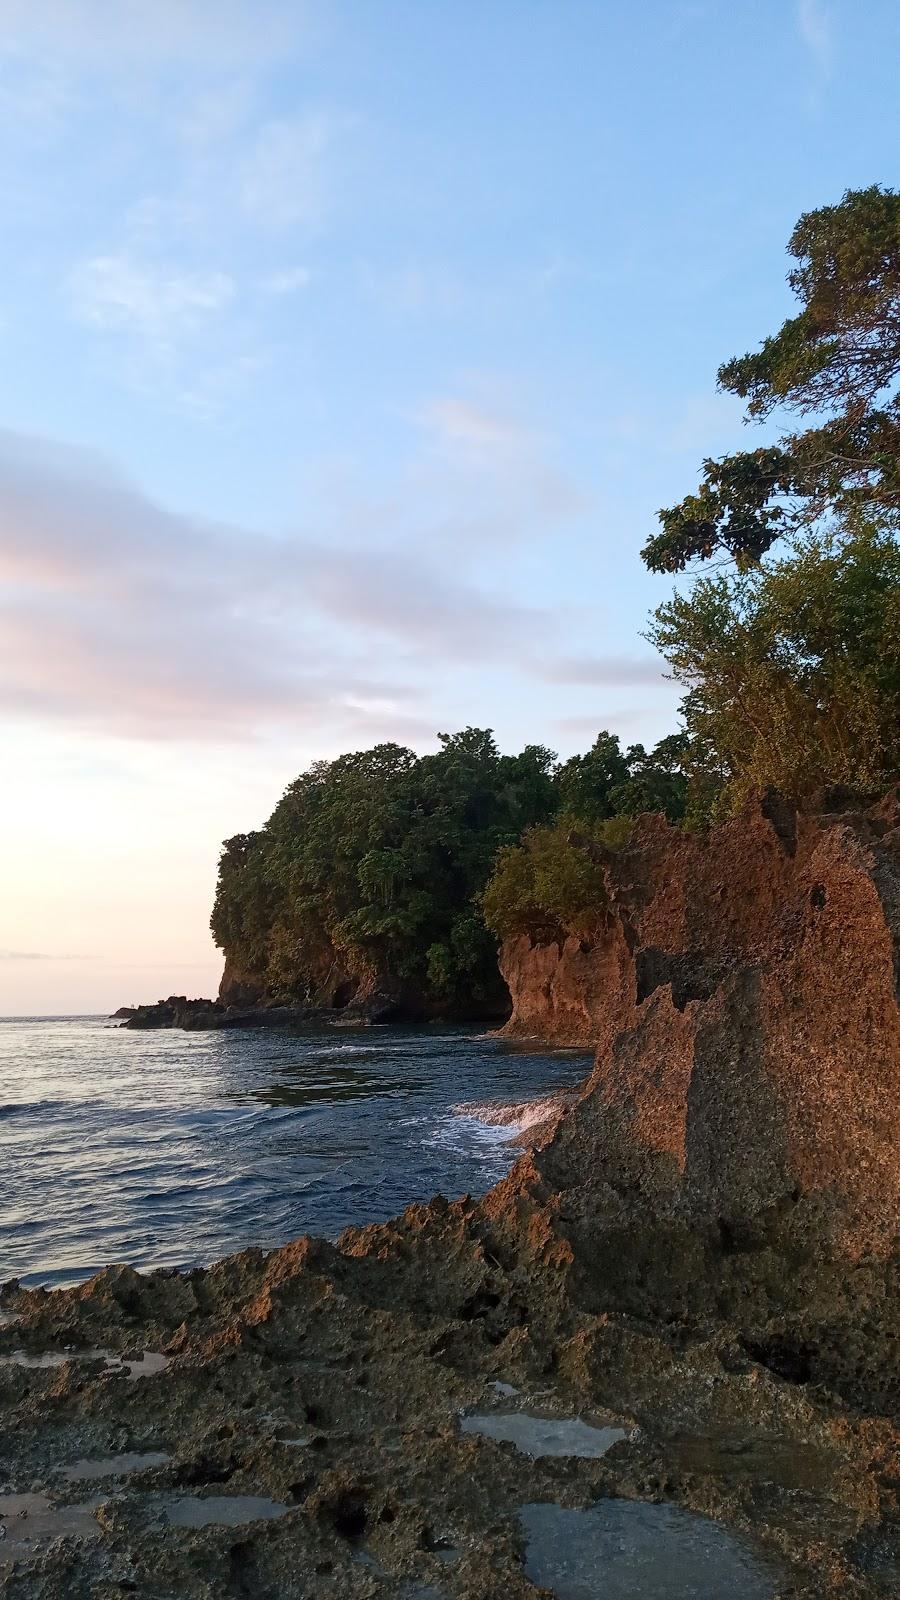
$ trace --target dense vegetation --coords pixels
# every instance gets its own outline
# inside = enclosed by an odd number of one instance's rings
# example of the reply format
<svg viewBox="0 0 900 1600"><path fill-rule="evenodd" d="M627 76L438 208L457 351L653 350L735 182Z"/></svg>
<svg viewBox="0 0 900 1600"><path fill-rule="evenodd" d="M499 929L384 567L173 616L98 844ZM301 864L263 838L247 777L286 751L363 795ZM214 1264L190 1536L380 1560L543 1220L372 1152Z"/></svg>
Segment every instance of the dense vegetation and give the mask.
<svg viewBox="0 0 900 1600"><path fill-rule="evenodd" d="M824 788L837 786L864 793L879 793L900 773L900 544L892 530L866 524L857 530L802 537L782 556L738 574L718 574L698 580L689 596L678 597L659 608L650 635L689 691L681 712L695 746L714 751L725 781L715 800L716 811L732 810L752 792L772 785L800 800Z"/></svg>
<svg viewBox="0 0 900 1600"><path fill-rule="evenodd" d="M410 750L391 743L316 764L289 786L263 831L229 840L223 849L212 927L217 942L265 980L269 992L297 997L316 991L332 965L351 973L371 972L452 1001L458 994L486 1004L497 985L494 949L475 904L498 848L553 815L552 755L534 746L515 756L501 756L490 732L469 728L454 736L442 735L440 752L419 758Z"/></svg>
<svg viewBox="0 0 900 1600"><path fill-rule="evenodd" d="M617 738L602 733L589 753L558 765L551 751L533 745L516 756L501 756L490 731L468 729L454 736L440 735L441 751L421 757L393 743L316 764L290 785L263 831L230 839L223 848L212 925L215 940L249 972L258 975L269 995L295 998L320 997L332 973L369 973L448 1009L502 1003L494 938L485 923L481 899L497 854L523 837L541 839L540 825L554 823L559 841L575 822L595 827L618 815L635 815L651 806L677 819L683 812L686 783L676 770L678 741L665 741L650 755L639 745L622 754ZM556 904L562 905L582 860L563 844L556 858L561 877Z"/></svg>
<svg viewBox="0 0 900 1600"><path fill-rule="evenodd" d="M715 569L657 609L648 634L685 688L681 730L649 752L601 732L590 751L560 764L543 746L502 757L489 732L473 729L442 739L439 753L420 758L393 743L316 765L291 785L263 831L231 839L224 848L212 926L217 941L276 996L321 992L331 971L381 974L447 1006L490 1005L498 993L495 941L523 931L541 939L589 927L603 911L603 873L583 839L621 846L640 812L661 811L673 822L699 827L739 806L750 791L773 785L801 801L829 785L875 794L900 773L900 195L875 186L801 217L788 246L795 263L788 277L801 309L756 351L723 364L718 383L748 401L748 421L791 412L803 423L760 448L706 461L698 491L659 515L661 528L642 552L650 570L670 573L715 556Z"/></svg>
<svg viewBox="0 0 900 1600"><path fill-rule="evenodd" d="M830 785L877 793L900 773L900 195L874 186L800 218L788 247L797 264L788 276L801 310L757 351L724 363L719 386L748 400L748 420L768 418L780 408L812 422L759 449L705 462L703 484L679 505L660 513L661 532L649 541L643 557L653 571L674 571L715 554L725 566L659 608L649 634L688 691L682 709L687 751L707 766L709 798L718 812L733 810L752 790L774 785L801 801Z"/></svg>

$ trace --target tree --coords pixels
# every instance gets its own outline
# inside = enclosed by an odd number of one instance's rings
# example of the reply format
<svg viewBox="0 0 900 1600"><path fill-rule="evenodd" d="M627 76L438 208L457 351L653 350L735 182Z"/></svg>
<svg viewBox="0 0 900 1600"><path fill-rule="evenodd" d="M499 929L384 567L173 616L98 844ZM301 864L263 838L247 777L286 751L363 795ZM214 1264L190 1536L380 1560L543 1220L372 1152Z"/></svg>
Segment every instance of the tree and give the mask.
<svg viewBox="0 0 900 1600"><path fill-rule="evenodd" d="M661 527L642 552L645 563L654 572L672 572L722 551L744 568L761 558L777 541L836 518L839 523L890 520L900 509L900 194L877 186L845 193L840 203L807 213L798 220L787 249L796 262L787 279L802 308L756 351L728 361L718 370L719 387L746 400L748 419L766 419L781 407L802 417L822 417L818 425L786 433L777 443L703 462L703 480L696 492L658 515Z"/></svg>
<svg viewBox="0 0 900 1600"><path fill-rule="evenodd" d="M773 785L800 800L829 784L865 791L881 790L900 773L900 545L891 527L862 523L853 529L797 536L786 554L743 573L717 574L698 580L689 596L678 596L658 609L650 636L689 691L681 712L694 750L713 752L725 778L724 804L733 809L751 790Z"/></svg>
<svg viewBox="0 0 900 1600"><path fill-rule="evenodd" d="M587 755L573 756L559 768L556 779L561 808L566 813L584 823L598 821L613 815L612 792L630 777L629 764L621 750L618 737L604 730L600 732Z"/></svg>
<svg viewBox="0 0 900 1600"><path fill-rule="evenodd" d="M485 922L499 940L526 934L537 942L561 941L571 931L585 936L594 931L608 904L603 869L573 837L570 825L561 821L552 826L527 830L520 844L502 848L482 897Z"/></svg>
<svg viewBox="0 0 900 1600"><path fill-rule="evenodd" d="M586 827L619 816L635 817L644 812L662 812L672 821L679 821L684 812L687 781L682 770L687 741L682 735L673 735L662 741L649 754L640 743L622 752L618 737L605 730L598 735L588 754L572 757L557 769L556 780L561 814Z"/></svg>

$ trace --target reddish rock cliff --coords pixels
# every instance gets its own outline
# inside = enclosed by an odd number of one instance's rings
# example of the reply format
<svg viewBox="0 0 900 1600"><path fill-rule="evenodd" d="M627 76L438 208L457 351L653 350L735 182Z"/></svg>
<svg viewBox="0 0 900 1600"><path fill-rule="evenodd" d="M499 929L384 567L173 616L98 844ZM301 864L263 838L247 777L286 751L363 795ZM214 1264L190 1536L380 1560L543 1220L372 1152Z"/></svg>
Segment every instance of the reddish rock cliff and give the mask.
<svg viewBox="0 0 900 1600"><path fill-rule="evenodd" d="M605 861L611 909L591 948L574 941L536 948L521 940L503 950L503 969L514 999L511 1029L560 1041L589 1040L597 1046L596 1066L581 1101L537 1163L543 1182L580 1194L566 1203L597 1238L598 1208L631 1211L638 1196L644 1217L720 1228L723 1238L752 1244L776 1226L785 1246L803 1251L812 1236L850 1255L887 1250L900 1231L900 1046L897 981L900 970L900 831L895 797L866 813L803 817L773 800L703 837L673 830L660 818L643 818L628 849Z"/></svg>

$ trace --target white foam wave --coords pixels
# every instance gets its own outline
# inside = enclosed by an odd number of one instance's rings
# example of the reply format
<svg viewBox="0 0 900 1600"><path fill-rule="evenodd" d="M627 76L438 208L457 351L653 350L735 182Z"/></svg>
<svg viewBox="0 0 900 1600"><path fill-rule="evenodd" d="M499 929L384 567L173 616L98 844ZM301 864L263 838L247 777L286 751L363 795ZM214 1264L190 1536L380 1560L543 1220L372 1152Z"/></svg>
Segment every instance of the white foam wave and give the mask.
<svg viewBox="0 0 900 1600"><path fill-rule="evenodd" d="M526 1101L514 1102L487 1101L462 1103L450 1108L453 1114L504 1132L509 1137L523 1134L561 1115L574 1103L575 1092L555 1090Z"/></svg>

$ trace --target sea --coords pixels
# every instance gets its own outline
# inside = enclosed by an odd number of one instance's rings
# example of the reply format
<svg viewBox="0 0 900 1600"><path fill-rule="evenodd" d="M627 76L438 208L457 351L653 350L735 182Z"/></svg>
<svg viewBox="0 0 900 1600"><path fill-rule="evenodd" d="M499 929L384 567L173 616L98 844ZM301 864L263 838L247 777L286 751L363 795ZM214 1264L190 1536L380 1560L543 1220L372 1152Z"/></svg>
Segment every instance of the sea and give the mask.
<svg viewBox="0 0 900 1600"><path fill-rule="evenodd" d="M482 1193L505 1175L519 1151L513 1143L518 1111L504 1113L499 1125L482 1103L524 1108L545 1093L576 1086L590 1067L584 1053L546 1050L446 1026L191 1032L129 1030L104 1017L0 1018L0 1283L15 1276L23 1285L56 1287L81 1281L108 1264L126 1261L141 1269L201 1266L251 1245L271 1249L305 1232L333 1239L347 1226L386 1220L416 1200Z"/></svg>

